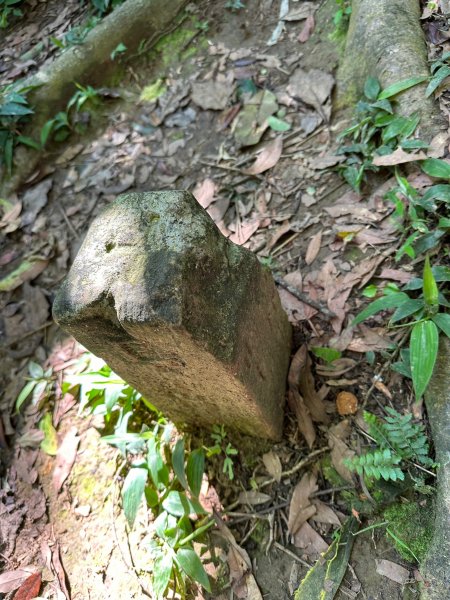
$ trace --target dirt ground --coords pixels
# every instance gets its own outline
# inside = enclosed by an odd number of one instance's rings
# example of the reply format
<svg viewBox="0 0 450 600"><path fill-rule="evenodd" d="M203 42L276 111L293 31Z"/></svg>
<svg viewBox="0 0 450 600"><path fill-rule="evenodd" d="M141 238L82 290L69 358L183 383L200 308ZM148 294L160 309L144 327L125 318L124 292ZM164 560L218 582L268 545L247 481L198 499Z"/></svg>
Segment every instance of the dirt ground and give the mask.
<svg viewBox="0 0 450 600"><path fill-rule="evenodd" d="M258 253L277 275L281 300L295 329L295 351L307 340L310 347L331 344L345 352L347 363L339 374L309 366L326 418L317 418L314 450L327 447L326 425L343 423L334 403L339 391L353 392L361 405L374 411L388 401L399 410L412 408L412 392L399 376L384 371L379 353L372 362L367 358L399 344L399 334L374 326L350 330L347 325L362 303L360 291L374 277L404 283L414 274L391 263L398 235L388 217L392 209L381 200L386 184L374 184L360 196L336 174L336 131L343 127L342 117L331 114L335 71L341 49L331 39L334 2L292 2L291 10L303 8L305 17L285 22L285 29L275 44L267 45L278 23L279 2L248 0L243 8L231 12L221 1L192 4L179 32L168 37L155 50L121 63L125 75L115 87L122 98L100 105L87 131L49 149L34 177L11 199L19 208L4 227L0 242L0 268L4 277L32 256L34 268L27 269L23 284L0 295L1 321L0 376L3 384L0 405L0 559L3 572L34 566L43 569L42 598L98 599L146 597L132 565L144 560L137 551L139 532L128 541L124 521L116 503L120 456L106 444L99 445L98 422L79 415L76 403L62 394L48 406L34 405L17 414L13 407L28 374L28 361L51 365L58 376L76 360L79 350L51 321L51 302L74 257L93 218L121 192L132 190L190 189L226 236ZM237 539L250 554L256 580L264 599L291 599L309 564L319 556L317 539L302 548L287 533L288 506L293 490L305 472L305 468L264 488L271 502L235 509L250 516L230 516L229 523ZM358 536L339 597L387 600L418 597L414 566L400 557L379 528ZM13 57L2 75L7 83L14 69L23 74L49 56L48 35L63 35L67 24L77 25L84 17L76 2L64 4L64 11L55 16L61 2L36 3L35 13L1 38L0 56L19 56L43 40L45 48L26 67ZM40 448L41 436L37 426L43 411L50 409L60 442L76 438L76 458L66 481L56 493L53 480L55 459ZM249 88L271 93L259 106L290 126L287 132L261 128L260 141L247 143L255 133L238 120L248 105L245 93ZM273 447L285 472L312 453L300 431L290 405L283 442ZM212 481L225 508L233 503L255 474L240 457L234 483L211 471ZM320 456L307 467L317 466L317 496L341 521L350 509L322 474ZM386 559L405 566L411 576L404 586L376 572L375 559ZM167 90L155 102L143 100L142 91L161 77ZM326 521L309 521L326 546L331 541L333 525ZM260 150L266 151L267 170L250 169ZM260 456L256 473L267 476ZM311 304L302 302L295 289L311 299ZM0 598L13 598L11 591Z"/></svg>

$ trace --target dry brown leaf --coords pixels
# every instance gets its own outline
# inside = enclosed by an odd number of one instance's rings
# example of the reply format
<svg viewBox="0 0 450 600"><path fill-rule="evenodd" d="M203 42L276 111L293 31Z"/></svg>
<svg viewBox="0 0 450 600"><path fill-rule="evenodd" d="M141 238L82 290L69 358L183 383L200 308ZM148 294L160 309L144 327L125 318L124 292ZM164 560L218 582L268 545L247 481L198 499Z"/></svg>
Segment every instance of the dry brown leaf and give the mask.
<svg viewBox="0 0 450 600"><path fill-rule="evenodd" d="M282 225L276 228L271 235L266 245L266 249L269 250L273 248L280 238L291 230L292 226L289 220L284 220Z"/></svg>
<svg viewBox="0 0 450 600"><path fill-rule="evenodd" d="M218 224L223 218L225 214L228 209L230 202L229 198L220 198L210 204L207 210L208 213L215 223Z"/></svg>
<svg viewBox="0 0 450 600"><path fill-rule="evenodd" d="M343 421L329 429L328 434L329 444L331 448L330 458L335 469L342 478L350 483L353 483L353 476L349 469L345 465L343 461L346 458L352 458L355 454L346 444L343 440L349 435L350 430L349 421Z"/></svg>
<svg viewBox="0 0 450 600"><path fill-rule="evenodd" d="M379 230L376 232L370 229L365 229L360 231L355 235L354 240L359 246L363 248L367 245L371 246L396 242L397 238L393 236L389 235L389 232L385 230Z"/></svg>
<svg viewBox="0 0 450 600"><path fill-rule="evenodd" d="M327 380L327 385L334 387L354 385L358 383L358 379L351 379L353 380L343 378L341 379L331 379Z"/></svg>
<svg viewBox="0 0 450 600"><path fill-rule="evenodd" d="M40 571L31 575L22 583L20 587L17 591L14 596L14 600L31 600L38 596L42 581L42 577Z"/></svg>
<svg viewBox="0 0 450 600"><path fill-rule="evenodd" d="M20 585L36 571L35 567L29 566L24 567L10 571L5 571L0 574L0 593L6 594L15 590L19 588Z"/></svg>
<svg viewBox="0 0 450 600"><path fill-rule="evenodd" d="M76 458L80 438L77 434L77 429L73 426L67 433L58 449L55 464L53 475L53 484L56 492L59 492L64 482L69 475Z"/></svg>
<svg viewBox="0 0 450 600"><path fill-rule="evenodd" d="M310 414L305 405L303 399L296 388L293 388L288 390L288 403L291 410L296 415L299 431L301 432L310 448L313 446L316 436L314 425Z"/></svg>
<svg viewBox="0 0 450 600"><path fill-rule="evenodd" d="M328 524L336 525L339 527L341 523L337 515L328 505L321 501L317 499L313 499L313 503L316 508L316 513L311 518L313 521L321 523Z"/></svg>
<svg viewBox="0 0 450 600"><path fill-rule="evenodd" d="M239 225L239 222L236 231L228 238L233 242L238 245L245 244L257 230L259 228L260 222L257 218L252 220Z"/></svg>
<svg viewBox="0 0 450 600"><path fill-rule="evenodd" d="M313 2L305 1L297 7L291 9L282 19L285 21L296 21L303 20L314 13L317 9L317 4Z"/></svg>
<svg viewBox="0 0 450 600"><path fill-rule="evenodd" d="M233 86L228 83L209 80L205 82L193 83L191 95L192 100L196 105L205 110L223 110L227 106L229 98L233 92Z"/></svg>
<svg viewBox="0 0 450 600"><path fill-rule="evenodd" d="M329 423L329 418L326 412L324 403L321 400L315 388L315 380L311 370L312 362L308 352L306 344L305 344L297 351L296 356L299 355L300 360L302 363L298 385L299 391L303 398L306 406L313 420L322 423Z"/></svg>
<svg viewBox="0 0 450 600"><path fill-rule="evenodd" d="M212 202L217 191L217 187L213 180L209 178L206 179L198 183L192 192L194 196L198 202L203 208L207 209Z"/></svg>
<svg viewBox="0 0 450 600"><path fill-rule="evenodd" d="M391 561L383 559L375 559L376 565L376 569L377 573L390 579L404 586L410 580L410 576L409 571L400 565Z"/></svg>
<svg viewBox="0 0 450 600"><path fill-rule="evenodd" d="M376 166L391 166L399 164L407 163L426 159L427 155L423 152L409 153L404 150L399 146L395 151L388 155L376 156L373 159L372 163Z"/></svg>
<svg viewBox="0 0 450 600"><path fill-rule="evenodd" d="M322 231L320 231L312 237L308 245L305 257L305 263L308 265L312 264L316 258L319 252L321 247L322 237Z"/></svg>
<svg viewBox="0 0 450 600"><path fill-rule="evenodd" d="M317 556L324 552L328 549L328 545L309 523L305 522L294 536L293 542L296 547L302 549L304 554L308 556Z"/></svg>
<svg viewBox="0 0 450 600"><path fill-rule="evenodd" d="M253 175L259 174L271 168L276 165L281 155L283 146L283 142L281 137L277 137L264 147L258 156L254 164L244 171L246 174Z"/></svg>
<svg viewBox="0 0 450 600"><path fill-rule="evenodd" d="M348 344L347 349L356 352L363 353L369 351L376 351L388 349L392 347L392 342L382 336L387 332L384 328L369 328L360 323L359 327L360 333L358 336L355 335L352 341Z"/></svg>
<svg viewBox="0 0 450 600"><path fill-rule="evenodd" d="M329 364L323 364L325 365L317 364L316 369L317 374L327 377L327 376L332 377L340 376L351 370L358 364L356 360L348 358L341 358L336 360Z"/></svg>
<svg viewBox="0 0 450 600"><path fill-rule="evenodd" d="M52 565L52 569L56 576L61 590L64 595L66 600L71 600L71 597L67 587L66 581L67 579L65 571L61 561L60 552L60 547L58 542L55 542L52 551L51 557Z"/></svg>
<svg viewBox="0 0 450 600"><path fill-rule="evenodd" d="M334 77L330 74L316 69L313 69L308 72L298 67L290 78L287 88L287 92L294 98L298 98L303 102L320 110L322 106L330 95L335 83Z"/></svg>
<svg viewBox="0 0 450 600"><path fill-rule="evenodd" d="M440 158L444 157L447 152L449 142L448 133L447 131L441 131L432 139L427 150L427 157Z"/></svg>
<svg viewBox="0 0 450 600"><path fill-rule="evenodd" d="M267 494L254 490L248 491L242 491L239 495L238 500L240 504L257 505L266 503L272 500L271 496Z"/></svg>
<svg viewBox="0 0 450 600"><path fill-rule="evenodd" d="M279 456L273 451L264 454L262 458L265 467L268 473L278 482L280 482L282 473L282 465Z"/></svg>
<svg viewBox="0 0 450 600"><path fill-rule="evenodd" d="M400 282L400 283L405 284L409 282L414 276L414 273L409 273L399 269L394 269L384 268L378 277L381 279L388 279Z"/></svg>
<svg viewBox="0 0 450 600"><path fill-rule="evenodd" d="M391 392L383 382L377 379L374 383L375 388L382 392L389 400L393 399Z"/></svg>
<svg viewBox="0 0 450 600"><path fill-rule="evenodd" d="M294 535L302 525L305 522L317 511L309 499L309 496L318 489L317 480L317 475L312 472L308 472L303 475L300 481L295 487L289 508L288 526L288 530L291 535Z"/></svg>
<svg viewBox="0 0 450 600"><path fill-rule="evenodd" d="M282 305L288 316L290 322L294 324L298 323L302 321L311 319L318 311L309 305L299 300L287 290L280 288L278 290Z"/></svg>
<svg viewBox="0 0 450 600"><path fill-rule="evenodd" d="M315 22L314 15L309 15L306 20L303 26L302 30L297 38L300 43L305 43L313 32L315 27Z"/></svg>

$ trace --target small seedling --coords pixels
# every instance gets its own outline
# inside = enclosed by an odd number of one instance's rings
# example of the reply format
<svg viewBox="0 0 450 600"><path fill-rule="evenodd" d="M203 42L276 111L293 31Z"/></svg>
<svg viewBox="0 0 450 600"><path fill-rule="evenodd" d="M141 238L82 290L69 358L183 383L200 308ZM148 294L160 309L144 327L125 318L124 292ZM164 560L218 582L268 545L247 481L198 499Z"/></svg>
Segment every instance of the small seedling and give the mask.
<svg viewBox="0 0 450 600"><path fill-rule="evenodd" d="M449 308L450 304L442 293L438 291L437 282L450 282L450 269L446 267L431 267L427 255L424 266L423 278L413 280L403 287L402 291L390 291L385 295L373 301L362 311L357 315L351 324L354 326L381 311L396 308L389 321L390 327L407 327L411 329L409 351L409 365L404 370L410 369L416 400L419 401L427 387L433 372L438 350L439 331L450 337L450 315L439 311L441 307ZM420 289L421 293L415 297L405 292L415 292Z"/></svg>
<svg viewBox="0 0 450 600"><path fill-rule="evenodd" d="M16 403L16 411L19 412L24 403L31 396L33 405L38 405L44 402L51 394L55 380L53 373L52 368L45 370L39 365L36 363L31 361L28 365L29 376L28 382L24 387L17 398Z"/></svg>
<svg viewBox="0 0 450 600"><path fill-rule="evenodd" d="M7 28L9 23L8 18L11 16L20 17L24 15L21 9L16 6L21 4L23 0L0 0L0 28L4 29Z"/></svg>
<svg viewBox="0 0 450 600"><path fill-rule="evenodd" d="M230 480L234 480L234 461L233 457L238 454L238 450L234 448L230 442L226 442L227 434L223 425L215 425L211 434L211 437L215 443L214 446L207 448L207 456L210 457L214 455L222 455L224 460L223 467L223 472Z"/></svg>

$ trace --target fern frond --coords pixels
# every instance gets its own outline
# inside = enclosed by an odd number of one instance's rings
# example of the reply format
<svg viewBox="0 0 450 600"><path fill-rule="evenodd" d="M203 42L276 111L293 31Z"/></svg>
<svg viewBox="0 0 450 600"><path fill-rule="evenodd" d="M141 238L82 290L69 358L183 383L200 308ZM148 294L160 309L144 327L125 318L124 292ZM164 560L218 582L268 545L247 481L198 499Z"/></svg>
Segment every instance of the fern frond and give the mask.
<svg viewBox="0 0 450 600"><path fill-rule="evenodd" d="M381 477L387 481L391 480L395 481L404 479L404 474L398 465L402 460L400 456L393 454L388 447L383 449L376 449L360 456L355 457L351 459L344 459L344 464L352 471L356 471L358 474L379 480Z"/></svg>

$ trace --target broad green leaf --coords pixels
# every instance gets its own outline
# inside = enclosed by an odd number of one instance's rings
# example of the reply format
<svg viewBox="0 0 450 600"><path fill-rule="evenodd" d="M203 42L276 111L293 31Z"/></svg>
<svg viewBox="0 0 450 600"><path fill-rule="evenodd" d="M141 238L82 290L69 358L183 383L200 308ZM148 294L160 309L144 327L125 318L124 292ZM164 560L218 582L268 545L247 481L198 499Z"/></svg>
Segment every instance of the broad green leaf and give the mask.
<svg viewBox="0 0 450 600"><path fill-rule="evenodd" d="M52 421L52 416L50 413L46 413L39 423L39 427L44 434L44 438L40 445L41 449L48 455L55 456L57 452L58 448L58 443L57 434Z"/></svg>
<svg viewBox="0 0 450 600"><path fill-rule="evenodd" d="M382 140L386 143L392 140L397 137L407 137L413 133L417 126L419 121L419 117L411 118L407 118L399 116L393 118L390 124L383 130L382 135Z"/></svg>
<svg viewBox="0 0 450 600"><path fill-rule="evenodd" d="M291 125L285 121L282 120L274 116L270 116L269 118L268 116L267 122L270 128L275 131L279 132L283 132L288 131L291 127Z"/></svg>
<svg viewBox="0 0 450 600"><path fill-rule="evenodd" d="M447 202L450 202L450 184L438 184L428 188L422 197L422 200L426 202L429 201L435 200Z"/></svg>
<svg viewBox="0 0 450 600"><path fill-rule="evenodd" d="M450 218L443 217L439 219L438 224L438 228L441 229L450 229Z"/></svg>
<svg viewBox="0 0 450 600"><path fill-rule="evenodd" d="M425 259L424 269L423 274L423 294L425 302L429 310L435 313L438 309L439 303L439 293L435 278L432 272L428 254Z"/></svg>
<svg viewBox="0 0 450 600"><path fill-rule="evenodd" d="M49 119L43 126L40 133L40 142L42 147L44 147L52 130L54 125L55 125L55 120L53 119Z"/></svg>
<svg viewBox="0 0 450 600"><path fill-rule="evenodd" d="M170 514L176 516L181 516L193 514L206 514L206 512L196 499L189 499L184 492L171 491L167 496L162 503L162 507Z"/></svg>
<svg viewBox="0 0 450 600"><path fill-rule="evenodd" d="M22 104L18 104L13 102L8 102L1 105L0 108L0 116L6 116L4 117L13 116L23 116L33 114L34 112L32 109Z"/></svg>
<svg viewBox="0 0 450 600"><path fill-rule="evenodd" d="M176 560L184 572L192 579L198 583L209 592L211 591L210 582L199 557L192 548L183 547L178 550L176 556Z"/></svg>
<svg viewBox="0 0 450 600"><path fill-rule="evenodd" d="M424 307L424 301L420 298L416 299L410 299L401 304L394 313L390 320L390 323L393 324L403 319L412 315Z"/></svg>
<svg viewBox="0 0 450 600"><path fill-rule="evenodd" d="M196 449L190 453L187 463L186 472L189 486L194 496L198 497L201 487L204 472L205 460L205 456L202 449Z"/></svg>
<svg viewBox="0 0 450 600"><path fill-rule="evenodd" d="M122 498L124 513L130 527L132 529L136 516L136 515L143 498L148 475L148 472L146 468L131 468L124 481L122 489Z"/></svg>
<svg viewBox="0 0 450 600"><path fill-rule="evenodd" d="M410 360L413 385L416 396L416 401L419 401L426 389L433 372L438 350L438 344L439 336L437 326L433 321L428 320L414 324L412 329L410 343Z"/></svg>
<svg viewBox="0 0 450 600"><path fill-rule="evenodd" d="M397 308L403 303L409 300L409 296L402 292L398 292L379 298L370 304L354 318L351 324L352 327L362 322L366 319L381 311L397 307Z"/></svg>
<svg viewBox="0 0 450 600"><path fill-rule="evenodd" d="M41 365L33 361L30 361L28 365L28 369L30 376L34 379L38 379L44 377L44 371Z"/></svg>
<svg viewBox="0 0 450 600"><path fill-rule="evenodd" d="M172 453L172 465L174 472L184 489L188 489L188 484L186 478L184 461L185 463L184 443L184 439L178 439L175 445L174 449Z"/></svg>
<svg viewBox="0 0 450 600"><path fill-rule="evenodd" d="M435 158L428 158L420 163L423 171L428 175L432 177L444 179L450 179L450 164L443 160Z"/></svg>
<svg viewBox="0 0 450 600"><path fill-rule="evenodd" d="M444 334L450 337L450 315L446 313L439 313L435 315L434 315L432 319L435 324L444 332Z"/></svg>
<svg viewBox="0 0 450 600"><path fill-rule="evenodd" d="M427 80L428 76L423 75L409 78L395 83L389 86L380 92L378 96L378 100L390 98L401 92L406 90Z"/></svg>
<svg viewBox="0 0 450 600"><path fill-rule="evenodd" d="M40 143L39 143L35 140L27 136L18 135L16 138L17 143L20 143L24 145L32 148L39 151L41 148Z"/></svg>
<svg viewBox="0 0 450 600"><path fill-rule="evenodd" d="M167 487L169 480L169 471L164 462L157 444L155 438L151 438L148 442L147 464L153 482L157 489Z"/></svg>
<svg viewBox="0 0 450 600"><path fill-rule="evenodd" d="M148 485L145 488L145 497L147 504L150 508L152 508L156 507L159 503L159 497L157 491L152 487Z"/></svg>
<svg viewBox="0 0 450 600"><path fill-rule="evenodd" d="M447 235L445 230L434 229L432 232L428 233L417 238L414 242L413 247L417 256L424 253L435 248L439 243L444 235Z"/></svg>
<svg viewBox="0 0 450 600"><path fill-rule="evenodd" d="M446 78L450 76L450 66L444 65L435 72L428 85L425 92L425 96L428 97L433 93Z"/></svg>
<svg viewBox="0 0 450 600"><path fill-rule="evenodd" d="M164 539L167 537L166 532L172 530L176 527L177 523L177 519L172 515L169 514L163 510L154 521L154 527L156 532L159 537Z"/></svg>
<svg viewBox="0 0 450 600"><path fill-rule="evenodd" d="M153 591L157 600L159 600L163 597L169 583L172 571L173 563L173 558L171 553L162 551L160 555L156 557L153 568Z"/></svg>
<svg viewBox="0 0 450 600"><path fill-rule="evenodd" d="M362 291L362 295L368 298L373 298L377 295L378 291L378 286L372 284L368 286Z"/></svg>
<svg viewBox="0 0 450 600"><path fill-rule="evenodd" d="M330 363L337 359L341 358L342 354L340 351L333 348L321 347L314 347L310 350L312 350L313 354L319 358L325 360L325 362Z"/></svg>
<svg viewBox="0 0 450 600"><path fill-rule="evenodd" d="M365 83L364 88L364 95L370 100L376 100L380 92L381 88L379 81L374 77L368 77Z"/></svg>
<svg viewBox="0 0 450 600"><path fill-rule="evenodd" d="M422 140L418 139L409 139L407 140L403 140L401 143L401 147L405 150L423 149L427 149L430 145L428 143Z"/></svg>
<svg viewBox="0 0 450 600"><path fill-rule="evenodd" d="M37 383L36 381L29 381L24 387L20 393L16 401L16 411L18 412L25 401L33 390Z"/></svg>

